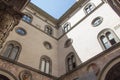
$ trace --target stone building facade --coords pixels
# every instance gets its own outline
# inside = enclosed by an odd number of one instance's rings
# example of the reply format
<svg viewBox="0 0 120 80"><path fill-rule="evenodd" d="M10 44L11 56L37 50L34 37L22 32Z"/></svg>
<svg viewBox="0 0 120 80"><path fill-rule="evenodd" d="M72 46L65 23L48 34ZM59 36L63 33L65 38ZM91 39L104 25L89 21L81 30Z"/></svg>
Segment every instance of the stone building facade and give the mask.
<svg viewBox="0 0 120 80"><path fill-rule="evenodd" d="M73 5L60 19L56 19L51 16L33 4L28 0L21 1L11 0L1 0L0 3L0 42L1 49L0 50L0 79L5 80L119 80L120 76L120 32L120 0L80 0Z"/></svg>

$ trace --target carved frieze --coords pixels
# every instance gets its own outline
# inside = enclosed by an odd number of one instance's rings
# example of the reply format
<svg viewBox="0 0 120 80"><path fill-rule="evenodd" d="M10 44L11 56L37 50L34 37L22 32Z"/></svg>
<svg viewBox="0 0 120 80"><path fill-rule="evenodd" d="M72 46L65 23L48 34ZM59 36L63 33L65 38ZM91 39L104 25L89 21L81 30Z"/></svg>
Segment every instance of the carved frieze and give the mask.
<svg viewBox="0 0 120 80"><path fill-rule="evenodd" d="M32 68L29 67L19 63L15 62L16 63L11 63L11 61L9 62L8 58L7 60L1 59L1 56L0 58L0 70L2 70L8 72L9 75L9 73L13 75L18 79L15 80L56 80L54 79L56 78L45 75L44 76L42 72L42 75L41 72L39 70L37 71Z"/></svg>
<svg viewBox="0 0 120 80"><path fill-rule="evenodd" d="M19 11L23 9L24 7L25 9L25 6L31 1L29 0L1 0L3 1L9 5L13 7L14 10Z"/></svg>
<svg viewBox="0 0 120 80"><path fill-rule="evenodd" d="M20 72L19 76L20 80L32 80L32 76L31 72L27 70L24 70Z"/></svg>

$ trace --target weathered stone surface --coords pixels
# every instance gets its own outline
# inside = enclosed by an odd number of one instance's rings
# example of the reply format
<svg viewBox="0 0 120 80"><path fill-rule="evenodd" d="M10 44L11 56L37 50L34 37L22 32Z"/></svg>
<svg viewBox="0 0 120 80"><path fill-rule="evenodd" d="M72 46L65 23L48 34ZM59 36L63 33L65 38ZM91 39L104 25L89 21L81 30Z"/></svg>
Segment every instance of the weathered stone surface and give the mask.
<svg viewBox="0 0 120 80"><path fill-rule="evenodd" d="M88 72L90 73L86 73L85 75L79 77L79 80L97 80L96 75L92 72Z"/></svg>
<svg viewBox="0 0 120 80"><path fill-rule="evenodd" d="M13 63L11 63L5 60L0 59L0 69L7 71L15 76L17 79L22 80L55 80L55 77L48 75L43 73L38 70L32 70L32 67L31 69L26 67L27 66L23 67L21 67L24 65L17 63L20 65L17 65ZM21 65L22 65L22 66L18 66Z"/></svg>
<svg viewBox="0 0 120 80"><path fill-rule="evenodd" d="M4 1L8 4L10 5L8 6L12 6L14 9L15 10L19 11L23 9L30 1L31 0L1 0Z"/></svg>
<svg viewBox="0 0 120 80"><path fill-rule="evenodd" d="M18 11L14 10L14 8L4 2L8 1L8 2L12 0L2 0L4 1L0 1L0 48L8 36L10 32L19 22L22 17L22 13L21 13Z"/></svg>
<svg viewBox="0 0 120 80"><path fill-rule="evenodd" d="M73 79L77 80L75 79L80 80L99 80L97 79L104 80L99 78L104 77L102 75L104 71L105 67L107 70L106 66L111 63L112 65L112 60L113 60L120 57L120 43L118 43L118 44L109 49L105 51L104 51L91 59L84 63L79 66L78 67L78 68L66 74L60 78L58 79L61 80L75 80ZM96 63L97 64L97 68L99 68L99 69L99 73L98 71L97 75L95 70L98 70L98 69L94 68L92 69L94 70L87 68L90 67L91 63ZM93 72L93 74L90 73Z"/></svg>

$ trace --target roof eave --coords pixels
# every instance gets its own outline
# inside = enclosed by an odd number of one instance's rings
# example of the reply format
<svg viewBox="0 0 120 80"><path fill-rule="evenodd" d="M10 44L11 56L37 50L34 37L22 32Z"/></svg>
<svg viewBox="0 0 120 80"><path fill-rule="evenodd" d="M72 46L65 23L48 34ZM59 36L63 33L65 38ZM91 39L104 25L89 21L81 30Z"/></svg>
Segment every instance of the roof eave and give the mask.
<svg viewBox="0 0 120 80"><path fill-rule="evenodd" d="M27 7L33 10L34 10L39 14L45 18L49 20L55 24L57 24L57 22L58 20L53 17L38 7L32 3L29 3Z"/></svg>
<svg viewBox="0 0 120 80"><path fill-rule="evenodd" d="M68 17L77 10L78 7L79 9L83 7L84 3L88 2L89 1L91 0L80 0L74 4L64 15L63 13L63 16L59 18L60 19L56 22L60 23L66 19L66 18L70 18Z"/></svg>

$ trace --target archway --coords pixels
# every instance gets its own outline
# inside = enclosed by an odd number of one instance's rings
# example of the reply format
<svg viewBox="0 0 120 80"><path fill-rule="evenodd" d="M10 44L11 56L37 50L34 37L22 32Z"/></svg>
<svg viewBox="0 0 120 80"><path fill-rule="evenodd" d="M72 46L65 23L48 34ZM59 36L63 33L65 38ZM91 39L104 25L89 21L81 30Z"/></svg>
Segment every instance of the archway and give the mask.
<svg viewBox="0 0 120 80"><path fill-rule="evenodd" d="M0 68L0 80L18 80L15 75L14 75L10 72L6 70Z"/></svg>
<svg viewBox="0 0 120 80"><path fill-rule="evenodd" d="M1 74L0 75L0 80L11 80L9 78Z"/></svg>
<svg viewBox="0 0 120 80"><path fill-rule="evenodd" d="M100 74L98 78L98 80L120 80L120 55L112 59L107 63L106 64L102 69L100 72Z"/></svg>
<svg viewBox="0 0 120 80"><path fill-rule="evenodd" d="M108 72L105 78L105 80L120 80L120 62L116 64L108 71Z"/></svg>

